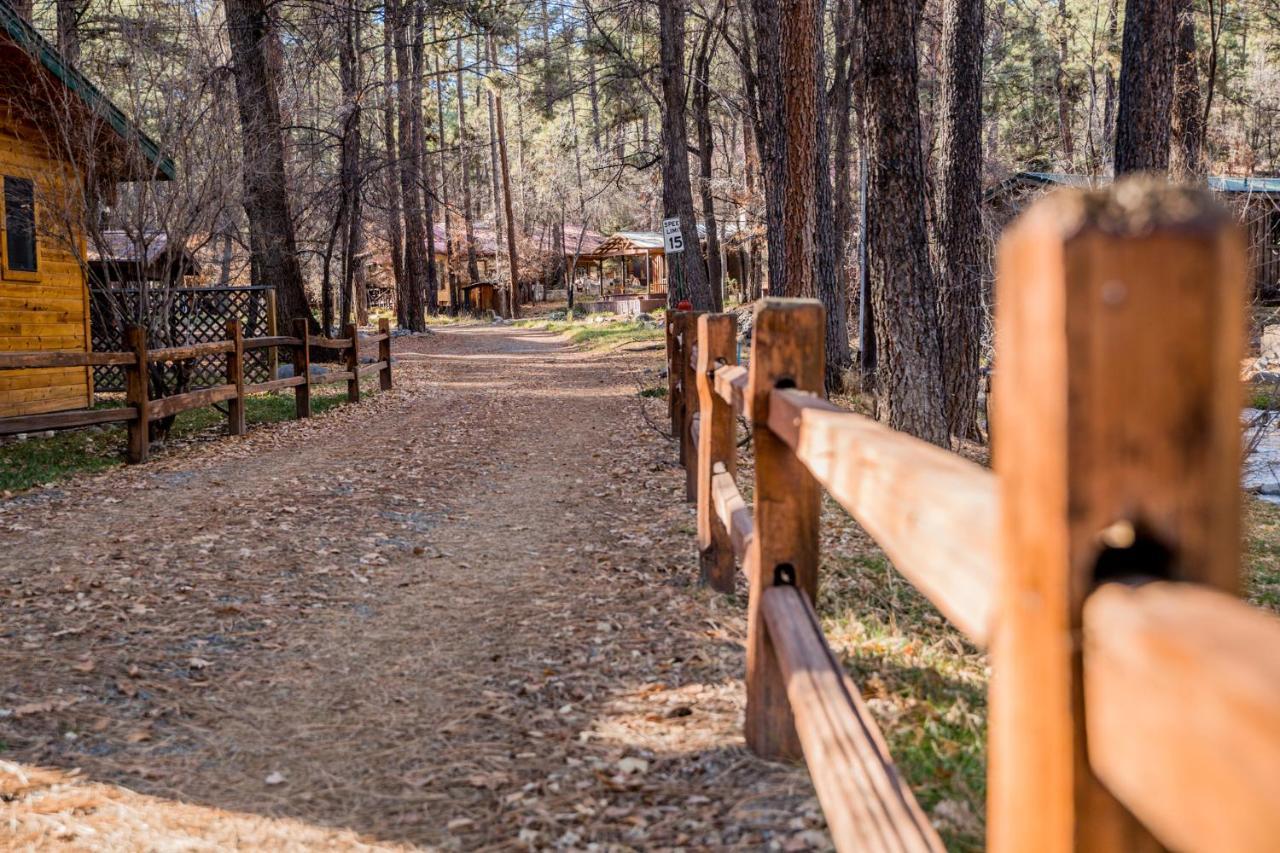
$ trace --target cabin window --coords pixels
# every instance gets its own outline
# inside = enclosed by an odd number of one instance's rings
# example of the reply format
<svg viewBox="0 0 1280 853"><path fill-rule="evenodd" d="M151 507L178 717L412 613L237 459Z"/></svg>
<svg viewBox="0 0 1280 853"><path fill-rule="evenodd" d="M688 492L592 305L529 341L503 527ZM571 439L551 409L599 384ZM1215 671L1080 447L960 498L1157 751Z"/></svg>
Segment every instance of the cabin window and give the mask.
<svg viewBox="0 0 1280 853"><path fill-rule="evenodd" d="M5 176L4 182L5 265L7 270L21 272L35 272L37 268L36 238L33 184L31 180Z"/></svg>

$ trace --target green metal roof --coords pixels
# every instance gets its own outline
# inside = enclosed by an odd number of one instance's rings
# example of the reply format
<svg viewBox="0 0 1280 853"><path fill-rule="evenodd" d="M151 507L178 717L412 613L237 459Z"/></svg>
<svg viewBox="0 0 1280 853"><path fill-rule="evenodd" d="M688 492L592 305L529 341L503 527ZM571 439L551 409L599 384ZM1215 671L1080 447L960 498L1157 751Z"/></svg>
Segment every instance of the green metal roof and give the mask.
<svg viewBox="0 0 1280 853"><path fill-rule="evenodd" d="M139 128L89 80L69 62L4 0L0 0L0 33L26 52L64 85L70 91L78 96L94 114L105 119L126 144L137 145L147 159L157 170L156 178L171 180L177 176L173 160L162 152L159 145Z"/></svg>
<svg viewBox="0 0 1280 853"><path fill-rule="evenodd" d="M1268 194L1280 194L1280 178L1268 177L1248 177L1208 176L1207 183L1210 189L1225 193ZM1095 181L1088 176L1072 174L1023 171L1015 174L1012 179L1044 185L1051 185L1075 187L1089 187L1095 185ZM1102 183L1108 182L1109 178L1105 177L1098 179Z"/></svg>

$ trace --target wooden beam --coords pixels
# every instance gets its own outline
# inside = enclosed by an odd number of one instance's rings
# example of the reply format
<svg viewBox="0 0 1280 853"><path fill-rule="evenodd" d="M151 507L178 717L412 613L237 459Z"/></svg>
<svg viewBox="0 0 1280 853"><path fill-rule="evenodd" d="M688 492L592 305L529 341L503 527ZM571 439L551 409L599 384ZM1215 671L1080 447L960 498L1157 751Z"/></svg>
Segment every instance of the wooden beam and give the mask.
<svg viewBox="0 0 1280 853"><path fill-rule="evenodd" d="M754 537L745 569L749 580L745 732L747 744L761 757L773 759L798 759L802 755L783 678L761 610L764 592L779 582L792 583L812 600L817 597L819 553L820 487L787 445L767 427L772 390L782 385L821 393L824 387L825 324L823 306L815 300L776 300L758 302L753 324L749 395L753 414L753 442L755 450Z"/></svg>
<svg viewBox="0 0 1280 853"><path fill-rule="evenodd" d="M130 406L110 409L76 410L0 418L0 435L8 435L87 426L99 424L130 421L136 417L137 411Z"/></svg>
<svg viewBox="0 0 1280 853"><path fill-rule="evenodd" d="M234 347L227 355L227 380L235 389L235 396L229 398L228 409L228 432L232 435L243 435L246 431L244 393L244 363L243 330L239 319L234 319L227 323L227 333Z"/></svg>
<svg viewBox="0 0 1280 853"><path fill-rule="evenodd" d="M732 407L717 396L712 386L714 372L720 365L736 363L736 318L730 314L704 314L698 318L697 362L695 372L700 412L696 481L697 505L697 537L700 553L700 581L720 592L734 592L736 578L734 554L728 530L716 513L713 504L712 478L717 469L733 478L737 464L736 420Z"/></svg>
<svg viewBox="0 0 1280 853"><path fill-rule="evenodd" d="M230 384L226 384L201 389L177 395L150 400L148 417L150 421L231 399L237 395L237 386Z"/></svg>
<svg viewBox="0 0 1280 853"><path fill-rule="evenodd" d="M300 339L293 336L269 336L267 337L248 338L244 339L244 349L247 351L266 348L279 347L295 346L300 343Z"/></svg>
<svg viewBox="0 0 1280 853"><path fill-rule="evenodd" d="M753 535L752 508L746 505L732 475L721 467L717 469L712 478L712 503L721 523L727 529L735 557L740 561L746 561Z"/></svg>
<svg viewBox="0 0 1280 853"><path fill-rule="evenodd" d="M267 382L244 386L246 395L272 392L297 387L304 384L306 381L305 377L293 376L272 380Z"/></svg>
<svg viewBox="0 0 1280 853"><path fill-rule="evenodd" d="M736 357L734 364L722 366L716 370L714 378L714 388L717 395L731 406L736 413L750 419L747 392L749 373L747 368L736 364Z"/></svg>
<svg viewBox="0 0 1280 853"><path fill-rule="evenodd" d="M1240 426L1239 421L1245 251L1238 230L1206 191L1196 191L1138 179L1119 182L1106 192L1054 192L1035 204L1009 229L1001 242L998 267L995 468L1000 484L1002 566L997 606L1000 624L992 639L988 828L992 853L1033 850L1045 853L1159 850L1159 844L1095 777L1087 758L1080 636L1083 600L1098 582L1120 573L1148 574L1235 590L1238 584Z"/></svg>
<svg viewBox="0 0 1280 853"><path fill-rule="evenodd" d="M232 341L224 340L181 346L149 350L148 357L151 362L170 362L188 360L209 356L229 353L234 345Z"/></svg>
<svg viewBox="0 0 1280 853"><path fill-rule="evenodd" d="M379 363L385 365L379 375L380 390L389 391L393 388L392 369L392 339L389 318L384 317L379 320L379 335L375 336L379 344Z"/></svg>
<svg viewBox="0 0 1280 853"><path fill-rule="evenodd" d="M1155 582L1136 587L1115 583L1103 585L1086 600L1084 611L1084 678L1089 761L1099 778L1169 848L1179 850L1224 850L1261 853L1280 850L1280 636L1280 619L1199 584Z"/></svg>
<svg viewBox="0 0 1280 853"><path fill-rule="evenodd" d="M793 390L775 390L771 395L768 424L831 495L862 525L893 562L894 566L954 624L978 645L985 644L991 627L996 580L998 508L995 476L960 456L840 408L816 396Z"/></svg>
<svg viewBox="0 0 1280 853"><path fill-rule="evenodd" d="M348 386L348 403L359 403L361 398L360 379L360 340L358 332L358 327L354 324L349 324L344 331L350 343L347 353L347 371L349 375Z"/></svg>
<svg viewBox="0 0 1280 853"><path fill-rule="evenodd" d="M136 412L136 418L129 422L126 460L128 464L138 464L146 461L149 453L149 423L151 419L149 408L149 378L146 329L140 326L129 326L126 332L126 341L134 361L125 368L127 405Z"/></svg>
<svg viewBox="0 0 1280 853"><path fill-rule="evenodd" d="M856 688L827 644L808 598L793 586L774 586L764 591L762 609L774 647L808 770L837 850L861 853L927 853L942 853L945 849L893 762L884 738Z"/></svg>
<svg viewBox="0 0 1280 853"><path fill-rule="evenodd" d="M135 355L131 352L37 351L16 351L12 352L0 352L0 370L52 368L112 365L126 366L134 363Z"/></svg>
<svg viewBox="0 0 1280 853"><path fill-rule="evenodd" d="M295 377L301 379L295 390L295 401L296 415L297 419L308 418L312 415L310 396L311 377L310 372L310 358L308 326L306 319L298 318L294 320L294 336L298 342L292 346L292 359Z"/></svg>

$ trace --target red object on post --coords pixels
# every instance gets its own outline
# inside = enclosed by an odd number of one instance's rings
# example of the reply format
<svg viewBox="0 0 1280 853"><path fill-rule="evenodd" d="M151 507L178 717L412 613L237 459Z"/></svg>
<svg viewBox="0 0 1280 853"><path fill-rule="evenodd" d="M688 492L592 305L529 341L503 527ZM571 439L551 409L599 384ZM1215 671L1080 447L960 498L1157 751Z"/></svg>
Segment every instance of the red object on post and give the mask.
<svg viewBox="0 0 1280 853"><path fill-rule="evenodd" d="M691 301L687 300L682 300L677 304L676 309L682 311L692 311L693 307Z"/></svg>

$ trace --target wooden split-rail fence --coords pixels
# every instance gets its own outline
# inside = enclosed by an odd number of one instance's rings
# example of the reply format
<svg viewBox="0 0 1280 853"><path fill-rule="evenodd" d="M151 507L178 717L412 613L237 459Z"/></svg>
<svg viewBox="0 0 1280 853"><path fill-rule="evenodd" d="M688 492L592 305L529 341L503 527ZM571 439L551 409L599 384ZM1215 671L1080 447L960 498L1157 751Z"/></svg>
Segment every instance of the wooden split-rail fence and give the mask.
<svg viewBox="0 0 1280 853"><path fill-rule="evenodd" d="M125 406L110 408L77 410L0 418L0 436L112 423L126 423L128 431L126 461L136 464L147 460L149 451L149 423L187 410L226 403L228 433L237 435L245 433L245 400L248 395L294 389L297 418L311 417L311 385L346 381L349 402L360 402L362 378L377 373L382 391L392 388L391 334L388 320L382 319L377 334L361 337L355 324L346 326L342 339L310 335L304 320L296 321L293 336L243 338L240 320L227 322L226 340L149 350L144 329L136 326L127 330L128 351L116 352L50 351L0 352L0 370L99 366L108 365L123 368L126 376ZM225 383L155 399L150 397L149 367L159 364L189 361L225 354ZM289 351L295 375L253 384L245 384L245 353L272 348ZM311 370L311 349L337 350L343 366L321 371ZM378 346L377 360L361 364L362 347Z"/></svg>
<svg viewBox="0 0 1280 853"><path fill-rule="evenodd" d="M990 650L987 848L998 851L1280 850L1280 620L1240 601L1241 381L1245 248L1236 226L1202 193L1150 184L1122 183L1106 193L1068 192L1043 200L1009 229L1000 246L997 299L996 444L993 471L830 403L823 396L824 314L814 300L766 300L755 311L748 367L738 364L734 316L673 311L667 319L670 412L697 517L702 579L715 590L732 591L738 562L749 580L745 737L761 757L805 760L837 848L847 851L939 851L943 845L892 760L881 732L824 634L814 608L819 582L819 521L823 489L866 529L905 577L974 643ZM754 502L748 507L735 483L737 416L749 421L754 455Z"/></svg>

